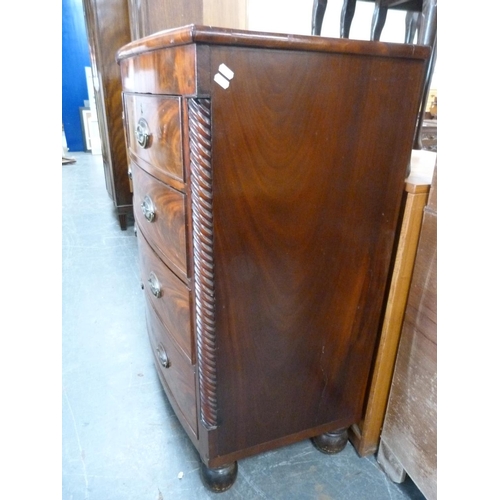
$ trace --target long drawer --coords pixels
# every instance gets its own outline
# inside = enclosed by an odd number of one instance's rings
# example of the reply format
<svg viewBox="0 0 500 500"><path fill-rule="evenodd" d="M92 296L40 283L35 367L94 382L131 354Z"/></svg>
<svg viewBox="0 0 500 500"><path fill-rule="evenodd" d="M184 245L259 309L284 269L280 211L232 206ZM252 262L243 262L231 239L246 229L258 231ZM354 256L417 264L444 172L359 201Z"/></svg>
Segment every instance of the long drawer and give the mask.
<svg viewBox="0 0 500 500"><path fill-rule="evenodd" d="M186 361L165 329L150 302L146 299L146 315L149 338L154 355L158 374L169 399L180 420L193 435L197 438L196 384L194 367Z"/></svg>
<svg viewBox="0 0 500 500"><path fill-rule="evenodd" d="M140 230L137 233L140 262L141 279L147 296L159 316L162 323L169 332L189 362L194 362L190 321L190 292L184 283L167 268L148 244Z"/></svg>
<svg viewBox="0 0 500 500"><path fill-rule="evenodd" d="M185 202L185 195L154 178L131 161L131 167L134 191L134 216L146 239L169 267L183 280L187 281L186 213Z"/></svg>
<svg viewBox="0 0 500 500"><path fill-rule="evenodd" d="M151 174L166 182L173 178L183 182L184 176L182 157L181 122L180 97L124 94L124 103L126 118L129 150L143 165Z"/></svg>

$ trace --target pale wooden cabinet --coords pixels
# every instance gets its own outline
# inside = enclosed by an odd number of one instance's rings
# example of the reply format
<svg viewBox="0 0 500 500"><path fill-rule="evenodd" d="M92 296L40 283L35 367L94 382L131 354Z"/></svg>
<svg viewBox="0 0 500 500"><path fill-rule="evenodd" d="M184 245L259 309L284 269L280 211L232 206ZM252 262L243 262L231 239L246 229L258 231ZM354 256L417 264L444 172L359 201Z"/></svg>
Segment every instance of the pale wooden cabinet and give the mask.
<svg viewBox="0 0 500 500"><path fill-rule="evenodd" d="M378 461L391 479L396 482L401 482L407 473L428 500L435 500L437 496L437 246L437 174L435 169L428 203L425 208L412 281L401 336L386 414L382 430Z"/></svg>
<svg viewBox="0 0 500 500"><path fill-rule="evenodd" d="M386 303L383 323L365 409L363 418L350 428L350 439L360 456L374 454L378 449L392 378L414 266L425 207L427 203L437 155L431 151L413 150L411 160L411 171L405 183L404 210L398 234L398 243L391 274L391 283Z"/></svg>

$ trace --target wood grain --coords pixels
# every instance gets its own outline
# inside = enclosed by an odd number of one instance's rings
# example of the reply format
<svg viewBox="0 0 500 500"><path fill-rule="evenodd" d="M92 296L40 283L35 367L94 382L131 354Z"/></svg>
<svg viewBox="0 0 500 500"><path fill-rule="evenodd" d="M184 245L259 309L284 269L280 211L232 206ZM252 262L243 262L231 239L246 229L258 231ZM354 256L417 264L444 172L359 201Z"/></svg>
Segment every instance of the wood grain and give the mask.
<svg viewBox="0 0 500 500"><path fill-rule="evenodd" d="M285 50L302 50L313 52L342 53L346 54L395 58L405 58L424 61L428 59L430 52L429 47L422 45L409 45L381 42L364 41L324 37L317 37L284 33L264 33L246 30L189 24L185 26L169 29L131 42L119 50L116 57L118 61L122 61L133 56L170 47L196 43L201 44L280 49Z"/></svg>
<svg viewBox="0 0 500 500"><path fill-rule="evenodd" d="M124 92L148 93L157 94L194 94L197 90L197 76L195 56L196 52L196 47L192 45L177 46L172 50L157 50L142 54L140 62L136 59L128 57L126 49L122 47L117 55L120 66ZM156 68L154 72L150 70Z"/></svg>
<svg viewBox="0 0 500 500"><path fill-rule="evenodd" d="M132 212L132 194L129 187L126 146L122 115L122 106L121 95L122 89L120 69L115 60L116 51L131 41L129 25L127 0L84 0L83 3L90 54L97 114L100 132L106 188L119 214Z"/></svg>
<svg viewBox="0 0 500 500"><path fill-rule="evenodd" d="M361 419L379 328L425 70L428 48L189 26L141 39L123 48L117 55L127 92L180 95L185 190L184 227L187 232L187 285L197 286L191 312L196 331L196 360L199 439L192 440L205 464L213 468L250 455L354 424ZM154 181L162 193L184 191L170 180L164 184L133 164L136 193ZM168 242L158 245L152 232L144 236L169 268L163 253ZM215 80L224 63L234 74L222 86Z"/></svg>
<svg viewBox="0 0 500 500"><path fill-rule="evenodd" d="M381 442L410 476L428 500L437 499L437 310L437 213L433 208L433 197L429 196L432 203L425 208L421 233L410 291L387 410L381 437ZM437 182L435 176L431 190L431 195Z"/></svg>
<svg viewBox="0 0 500 500"><path fill-rule="evenodd" d="M294 433L305 427L331 422L332 430L342 419L359 420L379 324L383 296L401 202L418 101L416 93L412 99L395 98L396 82L404 88L421 83L421 66L414 61L400 60L397 67L384 58L329 56L329 54L213 47L211 57L213 74L223 61L236 75L226 91L214 83L212 88L214 245L219 419L218 441L221 454ZM373 99L366 100L366 87ZM301 404L289 412L297 400ZM353 89L349 82L359 82Z"/></svg>
<svg viewBox="0 0 500 500"><path fill-rule="evenodd" d="M151 245L165 263L179 278L188 284L187 252L185 210L185 195L168 186L150 175L132 162L132 174L134 185L134 210L136 222ZM155 208L155 219L151 222L147 221L141 209L141 204L147 195L152 201Z"/></svg>
<svg viewBox="0 0 500 500"><path fill-rule="evenodd" d="M138 229L137 234L140 259L141 280L146 294L164 326L185 356L189 362L194 363L195 359L192 338L192 331L190 319L190 291L161 261L146 241L142 232ZM161 286L161 296L158 298L154 296L147 282L152 271L157 277Z"/></svg>
<svg viewBox="0 0 500 500"><path fill-rule="evenodd" d="M370 382L370 387L363 419L351 429L350 438L360 456L365 456L373 453L377 450L388 398L396 356L413 270L422 221L424 208L428 199L429 184L411 185L406 184L407 194L404 213L400 231L398 235L398 246L392 271L390 290L385 308L383 325L377 348L377 354L374 368Z"/></svg>
<svg viewBox="0 0 500 500"><path fill-rule="evenodd" d="M197 415L195 389L196 385L194 369L178 350L170 336L165 330L162 323L152 307L148 299L146 303L146 317L150 341L158 374L169 400L180 421L192 439L196 439L198 435L197 426ZM163 348L169 358L169 367L165 368L160 363L157 351L158 347Z"/></svg>
<svg viewBox="0 0 500 500"><path fill-rule="evenodd" d="M164 182L172 182L172 178L184 183L184 173L182 159L180 104L180 98L172 97L143 95L139 96L132 94L125 93L123 98L125 110L129 141L129 149L134 158L148 172ZM140 119L146 120L151 134L147 148L141 147L135 137L136 127Z"/></svg>

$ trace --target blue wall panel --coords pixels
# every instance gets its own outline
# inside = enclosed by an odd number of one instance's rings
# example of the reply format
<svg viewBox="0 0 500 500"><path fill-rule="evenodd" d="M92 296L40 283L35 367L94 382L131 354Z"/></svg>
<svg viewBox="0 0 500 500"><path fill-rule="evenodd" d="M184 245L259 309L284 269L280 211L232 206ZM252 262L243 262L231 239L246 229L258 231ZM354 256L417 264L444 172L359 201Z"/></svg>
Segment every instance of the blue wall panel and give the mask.
<svg viewBox="0 0 500 500"><path fill-rule="evenodd" d="M89 100L86 82L85 66L90 66L90 58L86 32L82 0L62 0L62 119L69 151L85 151L79 108L84 105L84 100Z"/></svg>

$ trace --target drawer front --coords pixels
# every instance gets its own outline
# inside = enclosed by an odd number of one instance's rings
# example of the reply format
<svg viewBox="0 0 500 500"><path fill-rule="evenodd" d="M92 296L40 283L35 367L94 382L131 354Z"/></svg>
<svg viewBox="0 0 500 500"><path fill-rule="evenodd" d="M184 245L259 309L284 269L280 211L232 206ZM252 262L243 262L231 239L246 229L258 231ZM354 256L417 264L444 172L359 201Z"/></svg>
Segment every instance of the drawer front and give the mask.
<svg viewBox="0 0 500 500"><path fill-rule="evenodd" d="M185 284L178 279L165 265L158 257L145 240L143 235L139 229L137 233L140 261L141 279L147 296L167 330L171 335L188 361L192 364L193 360L192 336L190 324L190 293Z"/></svg>
<svg viewBox="0 0 500 500"><path fill-rule="evenodd" d="M145 163L144 167L155 176L166 182L171 178L184 182L184 174L182 160L182 152L180 98L160 96L124 94L124 102L126 117L128 142L131 153Z"/></svg>
<svg viewBox="0 0 500 500"><path fill-rule="evenodd" d="M146 299L146 314L149 337L155 360L155 364L163 386L180 421L197 437L196 385L194 367L187 362L177 348L152 307Z"/></svg>
<svg viewBox="0 0 500 500"><path fill-rule="evenodd" d="M197 71L197 60L199 64L202 54L208 53L208 46L198 46L194 44L187 44L158 50L146 51L131 57L125 57L120 60L120 65L122 80L122 87L125 92L180 95L207 94L209 87L209 81L201 88L199 87L200 81L200 76ZM207 74L205 81L209 79Z"/></svg>
<svg viewBox="0 0 500 500"><path fill-rule="evenodd" d="M131 167L134 192L134 214L136 222L152 247L172 270L183 280L187 281L186 215L185 206L185 195L154 178L132 162Z"/></svg>

